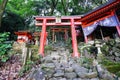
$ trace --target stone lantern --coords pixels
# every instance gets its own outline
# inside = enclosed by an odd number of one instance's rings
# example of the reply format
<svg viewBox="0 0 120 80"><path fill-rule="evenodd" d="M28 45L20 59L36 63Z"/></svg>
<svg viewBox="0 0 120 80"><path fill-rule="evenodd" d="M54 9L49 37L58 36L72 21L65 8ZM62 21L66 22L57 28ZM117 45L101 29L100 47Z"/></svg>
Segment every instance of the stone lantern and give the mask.
<svg viewBox="0 0 120 80"><path fill-rule="evenodd" d="M95 42L95 46L97 49L97 61L100 62L102 61L103 55L101 51L101 48L102 46L100 41L96 40Z"/></svg>
<svg viewBox="0 0 120 80"><path fill-rule="evenodd" d="M102 52L101 53L101 48L102 46L100 41L95 41L95 46L97 49L97 54L101 54Z"/></svg>

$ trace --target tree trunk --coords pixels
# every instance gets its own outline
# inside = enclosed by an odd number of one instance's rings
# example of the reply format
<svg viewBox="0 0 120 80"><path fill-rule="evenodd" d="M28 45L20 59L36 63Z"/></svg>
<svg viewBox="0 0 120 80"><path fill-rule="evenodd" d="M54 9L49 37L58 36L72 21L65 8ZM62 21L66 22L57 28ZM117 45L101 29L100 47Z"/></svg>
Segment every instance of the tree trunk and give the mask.
<svg viewBox="0 0 120 80"><path fill-rule="evenodd" d="M63 8L64 14L65 15L67 15L68 8L69 4L68 6L68 1L66 0L61 0Z"/></svg>
<svg viewBox="0 0 120 80"><path fill-rule="evenodd" d="M51 14L49 15L53 15L54 13L54 11L58 3L58 0L51 0L52 2L51 7L52 11L51 9Z"/></svg>
<svg viewBox="0 0 120 80"><path fill-rule="evenodd" d="M5 9L6 5L8 1L9 0L3 0L1 4L0 5L0 28L1 26L1 25L3 13Z"/></svg>

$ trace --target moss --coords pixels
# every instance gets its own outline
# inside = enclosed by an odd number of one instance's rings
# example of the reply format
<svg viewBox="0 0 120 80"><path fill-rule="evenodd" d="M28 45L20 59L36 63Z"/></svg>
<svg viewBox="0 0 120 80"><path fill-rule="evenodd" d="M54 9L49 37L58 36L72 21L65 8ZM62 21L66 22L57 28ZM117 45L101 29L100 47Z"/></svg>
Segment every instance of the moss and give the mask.
<svg viewBox="0 0 120 80"><path fill-rule="evenodd" d="M34 61L39 60L40 56L39 58L38 49L39 48L32 48L32 56L31 57L32 61Z"/></svg>
<svg viewBox="0 0 120 80"><path fill-rule="evenodd" d="M120 63L111 61L107 59L104 57L102 60L101 64L103 64L105 66L116 65L120 65Z"/></svg>
<svg viewBox="0 0 120 80"><path fill-rule="evenodd" d="M89 69L92 65L93 61L93 59L91 58L82 57L78 59L80 61L77 61L85 67Z"/></svg>
<svg viewBox="0 0 120 80"><path fill-rule="evenodd" d="M115 74L119 77L120 77L120 71Z"/></svg>
<svg viewBox="0 0 120 80"><path fill-rule="evenodd" d="M38 49L40 47L36 45L27 44L29 45L26 45L26 47L34 49Z"/></svg>
<svg viewBox="0 0 120 80"><path fill-rule="evenodd" d="M54 49L50 46L52 45L48 45L46 46L45 47L45 51Z"/></svg>
<svg viewBox="0 0 120 80"><path fill-rule="evenodd" d="M109 71L112 73L118 73L116 72L120 71L120 64L118 65L111 65L106 67L108 70Z"/></svg>
<svg viewBox="0 0 120 80"><path fill-rule="evenodd" d="M109 52L109 46L107 45L103 45L103 47L101 47L102 54L103 52L106 56L107 55L109 54L108 50Z"/></svg>
<svg viewBox="0 0 120 80"><path fill-rule="evenodd" d="M113 39L111 39L107 42L105 43L111 47L113 47L115 44L115 40Z"/></svg>
<svg viewBox="0 0 120 80"><path fill-rule="evenodd" d="M105 66L108 71L117 75L118 76L120 76L120 63L119 62L115 62L105 59L103 59L101 63L101 64Z"/></svg>

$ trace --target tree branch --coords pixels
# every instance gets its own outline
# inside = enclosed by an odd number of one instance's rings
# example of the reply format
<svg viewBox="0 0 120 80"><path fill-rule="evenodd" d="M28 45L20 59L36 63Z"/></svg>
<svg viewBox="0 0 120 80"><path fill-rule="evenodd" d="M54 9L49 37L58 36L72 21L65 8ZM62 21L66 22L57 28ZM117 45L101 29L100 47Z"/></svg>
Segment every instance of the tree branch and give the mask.
<svg viewBox="0 0 120 80"><path fill-rule="evenodd" d="M9 0L3 0L0 6L0 28L1 26L1 25L3 13L5 9L6 5L8 1Z"/></svg>

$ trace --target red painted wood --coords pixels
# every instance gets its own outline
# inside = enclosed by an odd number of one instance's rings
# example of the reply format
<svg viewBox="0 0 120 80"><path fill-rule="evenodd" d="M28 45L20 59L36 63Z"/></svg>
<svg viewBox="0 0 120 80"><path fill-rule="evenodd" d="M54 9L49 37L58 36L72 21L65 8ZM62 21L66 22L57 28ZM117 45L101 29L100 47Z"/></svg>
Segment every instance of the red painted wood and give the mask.
<svg viewBox="0 0 120 80"><path fill-rule="evenodd" d="M37 16L36 18L35 16L36 21L35 25L38 26L42 26L42 30L41 34L40 43L39 54L43 56L44 56L44 46L46 45L44 45L46 38L45 34L46 30L46 27L49 26L71 26L71 33L72 37L73 51L73 56L75 57L79 57L80 54L78 52L77 42L76 35L75 26L80 26L81 25L81 21L80 23L79 21L81 17L82 16L62 16L61 19L62 22L60 23L56 23L55 21L56 17L55 16L49 17L51 16L41 17Z"/></svg>
<svg viewBox="0 0 120 80"><path fill-rule="evenodd" d="M84 35L85 43L88 43L88 39L86 35L85 37Z"/></svg>
<svg viewBox="0 0 120 80"><path fill-rule="evenodd" d="M75 27L74 23L74 19L72 17L71 22L71 29L72 41L73 52L72 56L75 57L79 57L80 55L78 52L77 42L76 35Z"/></svg>
<svg viewBox="0 0 120 80"><path fill-rule="evenodd" d="M96 10L93 12L92 12L89 14L80 19L80 21L83 21L81 22L86 21L92 19L107 13L108 12L109 14L110 11L119 9L118 5L119 7L120 5L120 1L118 0L117 0L113 2L112 3L101 8Z"/></svg>
<svg viewBox="0 0 120 80"><path fill-rule="evenodd" d="M120 26L116 26L117 31L120 38Z"/></svg>
<svg viewBox="0 0 120 80"><path fill-rule="evenodd" d="M33 39L33 37L31 33L27 31L18 31L20 32L15 32L16 36L17 34L19 38L20 35L22 37L19 39L17 39L17 42L28 42L28 41Z"/></svg>
<svg viewBox="0 0 120 80"><path fill-rule="evenodd" d="M46 21L48 20L44 19L43 22L41 35L40 33L41 37L40 38L40 43L39 54L43 56L44 56L44 48L45 44L46 40L45 42L46 38Z"/></svg>

